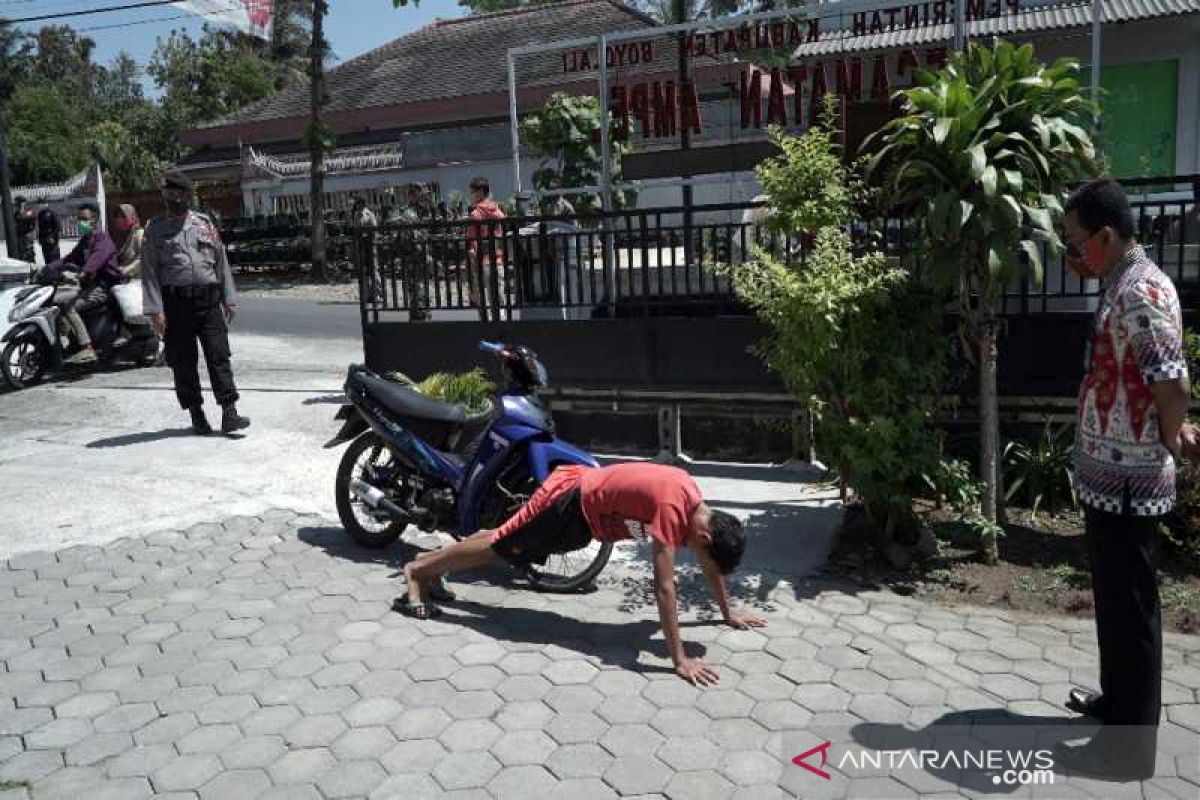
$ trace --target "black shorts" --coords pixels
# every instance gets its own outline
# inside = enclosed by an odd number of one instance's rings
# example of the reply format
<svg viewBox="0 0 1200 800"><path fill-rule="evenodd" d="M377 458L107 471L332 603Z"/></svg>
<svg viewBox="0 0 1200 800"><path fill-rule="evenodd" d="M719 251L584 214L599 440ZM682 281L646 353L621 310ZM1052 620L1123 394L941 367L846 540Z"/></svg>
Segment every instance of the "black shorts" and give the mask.
<svg viewBox="0 0 1200 800"><path fill-rule="evenodd" d="M516 566L544 565L550 555L575 551L587 547L593 540L590 528L582 510L580 490L577 488L563 493L552 501L543 511L521 527L491 545L493 551L507 562Z"/></svg>

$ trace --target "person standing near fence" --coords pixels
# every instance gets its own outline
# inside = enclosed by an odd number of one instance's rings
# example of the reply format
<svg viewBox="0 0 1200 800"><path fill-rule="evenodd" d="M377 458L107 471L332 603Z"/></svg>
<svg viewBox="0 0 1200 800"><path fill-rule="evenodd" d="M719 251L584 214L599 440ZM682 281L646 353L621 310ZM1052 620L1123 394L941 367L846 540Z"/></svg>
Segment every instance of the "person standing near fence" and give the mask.
<svg viewBox="0 0 1200 800"><path fill-rule="evenodd" d="M505 213L490 196L490 184L486 178L476 177L469 183L469 198L472 207L469 216L472 224L468 226L467 235L468 276L469 294L472 304L477 305L481 321L489 321L488 305L493 309L492 321L501 321L501 309L499 285L503 279L504 261L503 238L503 226L498 222L505 219Z"/></svg>
<svg viewBox="0 0 1200 800"><path fill-rule="evenodd" d="M1195 431L1184 424L1190 393L1182 339L1182 313L1174 285L1134 240L1134 216L1124 191L1115 181L1103 180L1085 185L1067 201L1064 228L1067 265L1082 277L1102 280L1103 293L1091 327L1080 394L1074 459L1076 491L1084 508L1086 537L1089 545L1100 665L1100 694L1074 688L1065 703L1069 709L1100 719L1104 723L1088 744L1060 746L1056 763L1087 774L1142 780L1154 774L1161 707L1162 651L1161 613L1156 568L1159 520L1175 505L1176 464L1195 447Z"/></svg>
<svg viewBox="0 0 1200 800"><path fill-rule="evenodd" d="M190 412L193 431L201 436L213 432L204 412L198 368L197 340L204 353L214 397L223 410L221 429L227 435L250 426L250 419L240 416L235 405L239 397L234 381L227 326L233 319L236 306L236 289L224 247L214 225L207 217L192 210L193 184L182 172L172 170L163 175L162 192L168 214L154 217L147 223L142 258L142 275L145 313L152 318L156 333L165 337L166 355L173 371L176 396L182 408Z"/></svg>

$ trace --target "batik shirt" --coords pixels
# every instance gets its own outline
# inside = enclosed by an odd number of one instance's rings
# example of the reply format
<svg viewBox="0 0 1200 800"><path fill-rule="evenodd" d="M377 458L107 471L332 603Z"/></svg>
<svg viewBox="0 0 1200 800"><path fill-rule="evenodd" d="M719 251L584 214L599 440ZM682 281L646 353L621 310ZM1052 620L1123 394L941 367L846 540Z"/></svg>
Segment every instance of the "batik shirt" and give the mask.
<svg viewBox="0 0 1200 800"><path fill-rule="evenodd" d="M1141 246L1134 246L1104 280L1102 298L1093 321L1085 361L1086 374L1079 393L1079 419L1074 456L1076 489L1082 503L1097 510L1151 517L1169 512L1175 501L1175 463L1161 440L1158 415L1150 384L1188 377L1182 346L1182 319L1178 296L1170 279L1147 257Z"/></svg>

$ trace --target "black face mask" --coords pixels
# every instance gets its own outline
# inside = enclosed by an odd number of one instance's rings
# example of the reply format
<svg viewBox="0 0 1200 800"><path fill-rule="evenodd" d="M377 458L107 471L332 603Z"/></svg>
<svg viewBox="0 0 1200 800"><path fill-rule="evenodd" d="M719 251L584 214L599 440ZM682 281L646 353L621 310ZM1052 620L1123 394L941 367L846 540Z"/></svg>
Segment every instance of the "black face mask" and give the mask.
<svg viewBox="0 0 1200 800"><path fill-rule="evenodd" d="M189 210L189 205L187 201L172 199L168 199L166 202L166 207L171 214L177 216L182 215Z"/></svg>

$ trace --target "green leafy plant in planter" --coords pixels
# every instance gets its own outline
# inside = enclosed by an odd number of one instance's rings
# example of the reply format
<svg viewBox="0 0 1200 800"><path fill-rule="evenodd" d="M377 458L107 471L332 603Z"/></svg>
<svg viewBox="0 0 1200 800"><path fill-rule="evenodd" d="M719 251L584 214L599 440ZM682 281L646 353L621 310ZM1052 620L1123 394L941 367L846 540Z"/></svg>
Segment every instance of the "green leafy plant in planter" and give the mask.
<svg viewBox="0 0 1200 800"><path fill-rule="evenodd" d="M445 372L433 373L418 383L403 374L396 371L385 376L388 380L411 387L424 394L444 402L462 405L468 413L473 415L481 413L491 408L496 386L481 367L465 373L451 373Z"/></svg>
<svg viewBox="0 0 1200 800"><path fill-rule="evenodd" d="M1010 501L1020 493L1029 505L1034 518L1043 504L1051 514L1058 509L1060 498L1069 497L1072 508L1078 506L1073 486L1073 426L1064 423L1056 429L1047 419L1040 435L1032 441L1010 441L1004 451L1004 462L1007 468L1006 477L1007 490L1005 500Z"/></svg>
<svg viewBox="0 0 1200 800"><path fill-rule="evenodd" d="M998 520L1000 450L997 375L1000 323L998 311L1002 291L1024 275L1041 284L1043 245L1053 253L1062 247L1056 228L1062 214L1061 197L1073 181L1095 174L1096 152L1084 122L1094 114L1094 106L1082 96L1077 62L1062 58L1049 67L1034 58L1032 44L1018 48L1001 40L993 48L972 44L937 72L921 71L914 88L897 93L903 112L863 144L869 156L867 177L881 187L892 208L917 217L922 234L913 255L937 285L954 292L958 299L960 331L964 351L979 367L980 475L983 482L982 515L991 522ZM999 559L996 539L988 536L982 543L982 555L989 564Z"/></svg>
<svg viewBox="0 0 1200 800"><path fill-rule="evenodd" d="M1167 547L1188 559L1195 565L1200 566L1200 463L1192 462L1181 463L1177 470L1177 494L1176 505L1161 527ZM1190 374L1193 400L1200 400L1200 334L1193 330L1184 330L1184 352Z"/></svg>

